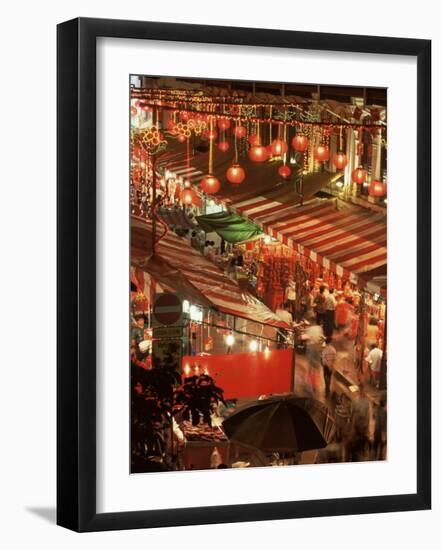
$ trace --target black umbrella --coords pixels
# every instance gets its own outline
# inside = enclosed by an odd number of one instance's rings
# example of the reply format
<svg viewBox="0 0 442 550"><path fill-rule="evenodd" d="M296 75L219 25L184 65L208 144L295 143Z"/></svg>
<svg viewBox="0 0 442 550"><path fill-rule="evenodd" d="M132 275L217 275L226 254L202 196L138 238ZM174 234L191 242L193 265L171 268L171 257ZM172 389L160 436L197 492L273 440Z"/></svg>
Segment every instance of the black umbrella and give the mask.
<svg viewBox="0 0 442 550"><path fill-rule="evenodd" d="M287 394L254 401L238 409L223 421L223 427L226 434L231 440L241 445L258 449L264 452L299 452L326 447L332 439L334 434L334 421L330 415L326 406L314 399L308 398L296 397L292 394Z"/></svg>

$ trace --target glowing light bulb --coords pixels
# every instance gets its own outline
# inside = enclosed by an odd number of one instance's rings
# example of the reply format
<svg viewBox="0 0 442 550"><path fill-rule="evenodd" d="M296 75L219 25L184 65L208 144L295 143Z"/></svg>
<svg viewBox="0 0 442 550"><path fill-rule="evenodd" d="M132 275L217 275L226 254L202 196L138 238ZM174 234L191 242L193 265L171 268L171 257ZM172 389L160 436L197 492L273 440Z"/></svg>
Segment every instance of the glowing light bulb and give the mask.
<svg viewBox="0 0 442 550"><path fill-rule="evenodd" d="M226 342L227 346L231 347L234 344L235 340L234 335L232 334L228 334L226 337Z"/></svg>
<svg viewBox="0 0 442 550"><path fill-rule="evenodd" d="M252 340L249 345L249 348L251 352L256 352L258 348L258 342L256 340Z"/></svg>
<svg viewBox="0 0 442 550"><path fill-rule="evenodd" d="M270 235L266 235L265 234L264 239L265 244L270 244L270 243L272 239Z"/></svg>

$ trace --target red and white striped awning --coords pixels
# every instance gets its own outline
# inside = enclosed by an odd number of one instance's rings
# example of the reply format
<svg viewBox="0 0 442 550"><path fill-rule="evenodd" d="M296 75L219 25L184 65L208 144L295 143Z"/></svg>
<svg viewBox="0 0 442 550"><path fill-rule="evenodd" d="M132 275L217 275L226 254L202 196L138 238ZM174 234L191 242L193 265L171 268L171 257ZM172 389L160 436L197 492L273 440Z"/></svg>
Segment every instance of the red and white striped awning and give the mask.
<svg viewBox="0 0 442 550"><path fill-rule="evenodd" d="M198 251L191 247L188 240L181 238L170 232L158 242L154 257L150 258L151 234L151 223L141 218L131 216L131 257L133 262L142 269L149 272L152 267L154 277L172 288L176 288L180 281L180 277L184 277L188 288L193 289L193 296L201 295L205 300L202 305L212 304L219 311L253 321L277 327L288 326L264 304L251 294L242 290L236 281L230 279L214 264L206 258ZM161 258L160 262L156 261L155 257Z"/></svg>
<svg viewBox="0 0 442 550"><path fill-rule="evenodd" d="M265 231L289 246L295 249L320 265L356 283L362 278L366 282L365 274L387 264L387 240L386 215L363 208L350 206L336 199L326 200L316 200L303 206L282 204L268 196L234 202L230 205L243 215L262 225Z"/></svg>
<svg viewBox="0 0 442 550"><path fill-rule="evenodd" d="M313 261L356 284L365 285L370 278L369 272L378 270L384 266L386 272L387 254L387 236L386 215L362 207L352 206L336 199L310 201L302 207L298 204L299 198L288 199L287 184L279 183L272 190L264 189L260 192L245 191L217 198L243 216L249 218L263 227L264 231L308 257ZM190 164L183 153L172 152L162 158L159 165L193 184L198 184L204 175L203 168L197 157L193 157Z"/></svg>

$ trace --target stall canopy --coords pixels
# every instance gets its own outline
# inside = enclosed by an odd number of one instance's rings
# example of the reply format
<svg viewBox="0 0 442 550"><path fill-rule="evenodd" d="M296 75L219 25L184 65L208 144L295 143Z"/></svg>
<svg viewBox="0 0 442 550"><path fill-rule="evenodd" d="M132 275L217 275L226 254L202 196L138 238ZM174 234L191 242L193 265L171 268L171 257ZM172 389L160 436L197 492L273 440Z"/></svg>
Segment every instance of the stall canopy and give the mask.
<svg viewBox="0 0 442 550"><path fill-rule="evenodd" d="M197 222L202 229L207 232L216 232L226 241L232 243L236 243L254 239L263 234L262 229L256 224L233 212L225 211L196 217Z"/></svg>
<svg viewBox="0 0 442 550"><path fill-rule="evenodd" d="M160 225L157 233L165 236L157 243L154 256L151 249L152 235L152 223L132 215L131 220L131 257L134 265L151 274L161 283L173 289L186 293L189 299L200 305L213 307L222 312L260 323L276 327L286 327L285 323L280 320L271 310L251 294L241 289L236 281L230 279L215 265L190 246L188 241L169 232L165 234L165 229Z"/></svg>
<svg viewBox="0 0 442 550"><path fill-rule="evenodd" d="M237 212L260 224L264 230L287 245L295 249L320 265L355 282L364 284L371 279L372 272L386 270L387 256L387 247L386 216L382 213L377 213L367 209L347 204L337 199L322 200L317 199L303 206L295 206L274 202L270 197L257 197L232 203Z"/></svg>

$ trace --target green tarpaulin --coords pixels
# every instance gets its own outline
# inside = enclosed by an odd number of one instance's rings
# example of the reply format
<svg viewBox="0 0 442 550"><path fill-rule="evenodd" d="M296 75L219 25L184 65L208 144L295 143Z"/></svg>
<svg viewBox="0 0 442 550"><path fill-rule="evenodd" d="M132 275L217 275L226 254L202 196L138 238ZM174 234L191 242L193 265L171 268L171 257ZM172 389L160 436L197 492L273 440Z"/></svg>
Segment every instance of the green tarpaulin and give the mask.
<svg viewBox="0 0 442 550"><path fill-rule="evenodd" d="M263 234L262 229L256 224L244 219L238 214L231 212L220 212L208 215L197 216L196 219L201 228L207 232L217 232L226 242L235 243L254 239Z"/></svg>

